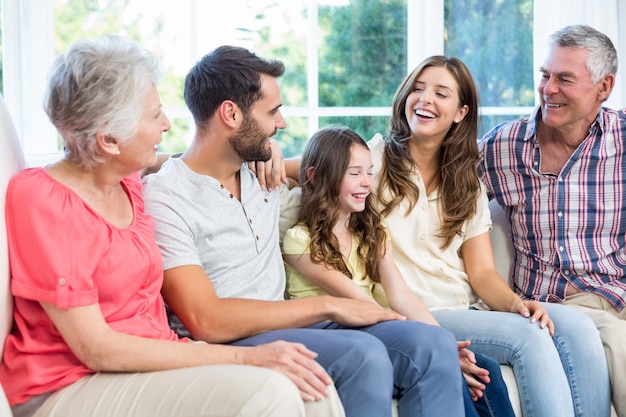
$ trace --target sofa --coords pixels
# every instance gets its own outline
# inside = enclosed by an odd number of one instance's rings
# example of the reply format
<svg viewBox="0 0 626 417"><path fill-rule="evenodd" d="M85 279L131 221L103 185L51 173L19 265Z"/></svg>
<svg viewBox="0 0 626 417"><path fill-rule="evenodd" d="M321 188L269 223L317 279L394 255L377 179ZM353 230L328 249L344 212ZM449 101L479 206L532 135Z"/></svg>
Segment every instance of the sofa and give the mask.
<svg viewBox="0 0 626 417"><path fill-rule="evenodd" d="M0 357L2 357L5 339L10 330L12 323L12 308L13 302L9 288L9 266L6 230L4 221L6 188L10 177L15 173L24 168L25 164L23 155L14 126L4 102L0 96L0 143L3 150L0 154L0 216L1 220L0 235ZM0 388L0 416L12 416L11 411L5 396L4 391Z"/></svg>
<svg viewBox="0 0 626 417"><path fill-rule="evenodd" d="M0 97L0 139L3 151L0 155L0 218L4 219L5 200L6 188L9 178L14 174L26 166L15 128L4 102ZM12 318L12 307L13 303L9 288L9 266L5 224L2 220L0 231L0 342L0 358L4 345L4 341L11 328ZM503 371L509 391L517 416L521 416L518 396L512 371L510 367L503 366ZM11 412L3 390L0 389L0 416L11 416ZM508 258L504 255L496 255L496 259ZM493 244L497 248L505 248L500 244ZM502 232L506 241L506 232Z"/></svg>
<svg viewBox="0 0 626 417"><path fill-rule="evenodd" d="M15 129L5 104L0 96L0 145L3 150L0 154L0 218L4 219L6 187L10 177L26 166L24 158ZM12 322L12 307L13 303L9 288L9 266L5 223L1 220L0 235L0 356L1 359L5 339L10 330ZM490 206L494 226L491 235L497 269L504 278L509 276L512 248L508 233L508 227L502 209L492 200ZM522 417L519 396L511 366L502 365L502 371L509 393L510 398L517 417ZM0 416L11 417L11 411L3 391L0 386ZM393 410L394 416L397 416L397 408L394 404Z"/></svg>

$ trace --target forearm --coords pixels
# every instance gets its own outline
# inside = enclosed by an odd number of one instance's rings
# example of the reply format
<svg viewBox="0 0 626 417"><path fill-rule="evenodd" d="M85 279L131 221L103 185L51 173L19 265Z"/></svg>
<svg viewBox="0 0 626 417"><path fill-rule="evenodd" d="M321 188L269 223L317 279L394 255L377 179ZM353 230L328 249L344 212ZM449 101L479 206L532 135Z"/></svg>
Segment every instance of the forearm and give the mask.
<svg viewBox="0 0 626 417"><path fill-rule="evenodd" d="M295 179L299 182L299 174L301 162L301 157L293 157L291 158L286 158L284 161L286 176Z"/></svg>
<svg viewBox="0 0 626 417"><path fill-rule="evenodd" d="M474 291L483 302L493 310L500 311L510 312L514 303L520 300L519 296L516 295L500 275L494 271L493 273L484 275L479 278L470 280L470 283Z"/></svg>
<svg viewBox="0 0 626 417"><path fill-rule="evenodd" d="M90 369L101 372L146 372L218 364L244 364L243 355L244 348L224 345L216 345L200 343L189 343L145 338L111 331L108 335L99 342L93 344L90 350L85 352L83 360Z"/></svg>
<svg viewBox="0 0 626 417"><path fill-rule="evenodd" d="M422 322L428 324L439 325L436 319L422 301L418 297L411 293L412 294L395 294L388 296L389 306L395 311L401 314L410 320Z"/></svg>
<svg viewBox="0 0 626 417"><path fill-rule="evenodd" d="M333 304L329 296L321 296L282 301L264 301L244 299L226 298L217 300L200 320L193 325L186 325L194 339L206 341L210 343L224 343L255 335L264 331L291 328L303 328L319 322L333 319L334 313Z"/></svg>

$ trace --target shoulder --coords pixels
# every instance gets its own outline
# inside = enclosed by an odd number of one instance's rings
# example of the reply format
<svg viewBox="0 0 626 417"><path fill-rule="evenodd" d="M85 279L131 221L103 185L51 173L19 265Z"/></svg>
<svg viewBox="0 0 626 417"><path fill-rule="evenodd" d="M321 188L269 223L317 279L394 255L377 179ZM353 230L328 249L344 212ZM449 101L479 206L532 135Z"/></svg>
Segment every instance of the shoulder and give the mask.
<svg viewBox="0 0 626 417"><path fill-rule="evenodd" d="M65 200L70 199L74 195L72 191L62 184L50 176L44 168L28 168L23 170L12 177L9 182L6 196L8 209L13 204L21 205L21 209L40 207L56 210L56 204L60 204ZM22 204L27 202L27 205Z"/></svg>
<svg viewBox="0 0 626 417"><path fill-rule="evenodd" d="M380 133L376 133L367 143L368 147L370 150L374 167L374 172L376 173L380 171L384 151L385 147L385 141L383 137Z"/></svg>
<svg viewBox="0 0 626 417"><path fill-rule="evenodd" d="M178 158L169 158L162 166L158 172L147 175L142 178L143 187L142 192L147 204L149 200L154 200L171 199L175 196L192 196L196 193L193 176L201 177L194 173L187 167L183 161Z"/></svg>
<svg viewBox="0 0 626 417"><path fill-rule="evenodd" d="M287 230L284 237L283 242L283 252L286 254L298 254L308 252L308 247L310 243L310 233L308 228L304 224L300 223Z"/></svg>
<svg viewBox="0 0 626 417"><path fill-rule="evenodd" d="M371 152L374 153L374 152L382 154L383 150L384 152L385 141L381 133L376 133L368 142L367 140L367 144Z"/></svg>
<svg viewBox="0 0 626 417"><path fill-rule="evenodd" d="M525 141L536 133L536 120L540 113L540 108L536 107L532 114L526 117L502 122L491 128L479 141L479 149L482 151L494 145L499 142L511 142L519 140Z"/></svg>

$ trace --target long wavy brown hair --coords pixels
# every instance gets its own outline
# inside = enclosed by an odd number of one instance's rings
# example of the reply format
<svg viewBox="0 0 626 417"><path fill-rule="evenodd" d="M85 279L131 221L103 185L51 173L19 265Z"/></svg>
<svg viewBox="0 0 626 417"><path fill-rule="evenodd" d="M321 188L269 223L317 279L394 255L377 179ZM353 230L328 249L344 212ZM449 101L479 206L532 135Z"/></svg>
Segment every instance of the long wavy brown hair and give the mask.
<svg viewBox="0 0 626 417"><path fill-rule="evenodd" d="M352 146L362 146L367 149L367 145L363 138L349 128L340 126L328 126L315 133L307 142L303 151L300 169L300 181L302 188L302 204L299 219L309 230L311 235L310 252L311 259L316 263L322 263L329 267L339 271L352 278L339 249L339 243L332 230L338 219L340 207L339 194L344 177L349 165ZM378 261L380 257L372 254L384 254L386 234L381 222L381 217L371 200L375 197L371 194L366 199L365 210L351 214L348 227L351 232L357 236L358 243L357 252L359 260L364 264L367 275L375 282L381 282L378 273Z"/></svg>
<svg viewBox="0 0 626 417"><path fill-rule="evenodd" d="M427 67L445 67L458 83L460 106L468 105L468 112L462 121L452 125L443 142L440 154L440 167L437 180L440 197L439 202L442 219L442 227L438 234L443 240L442 250L448 247L455 236L460 235L464 222L476 212L476 201L480 191L480 184L476 169L479 154L477 142L478 118L478 95L472 75L463 62L455 57L433 56L426 59L405 78L397 90L393 99L392 114L386 135L382 166L380 172L377 193L381 204L383 217L389 214L406 198L410 203L405 215L409 214L417 202L419 195L419 190L412 177L418 169L412 158L409 145L412 137L405 110L407 98L414 88L417 80Z"/></svg>

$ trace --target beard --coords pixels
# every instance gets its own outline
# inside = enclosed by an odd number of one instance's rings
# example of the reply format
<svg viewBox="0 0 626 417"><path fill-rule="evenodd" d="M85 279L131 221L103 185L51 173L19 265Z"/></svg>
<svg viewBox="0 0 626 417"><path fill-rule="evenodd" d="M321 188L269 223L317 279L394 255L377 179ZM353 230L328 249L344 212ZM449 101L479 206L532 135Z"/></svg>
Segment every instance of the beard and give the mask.
<svg viewBox="0 0 626 417"><path fill-rule="evenodd" d="M275 131L270 134L263 132L254 118L250 115L246 115L242 125L238 133L230 138L229 141L235 152L240 156L243 161L259 161L264 162L269 160L272 155L271 149L268 145L268 138L273 135Z"/></svg>

